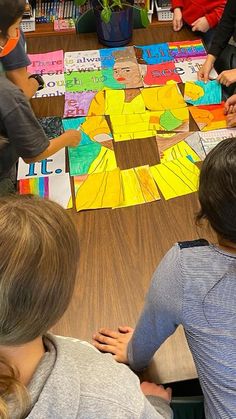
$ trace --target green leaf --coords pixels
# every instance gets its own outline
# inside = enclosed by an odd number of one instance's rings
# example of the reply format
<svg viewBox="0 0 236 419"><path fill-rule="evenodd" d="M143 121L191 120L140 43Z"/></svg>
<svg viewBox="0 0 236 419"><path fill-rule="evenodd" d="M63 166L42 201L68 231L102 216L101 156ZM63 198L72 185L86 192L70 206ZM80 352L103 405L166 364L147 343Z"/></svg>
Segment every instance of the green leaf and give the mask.
<svg viewBox="0 0 236 419"><path fill-rule="evenodd" d="M141 21L143 26L146 27L148 26L150 22L148 18L148 13L146 8L142 8L140 9L140 13Z"/></svg>
<svg viewBox="0 0 236 419"><path fill-rule="evenodd" d="M78 6L84 5L87 1L88 0L74 0L74 3Z"/></svg>
<svg viewBox="0 0 236 419"><path fill-rule="evenodd" d="M109 23L111 17L111 13L112 13L109 7L106 7L102 10L101 15L101 19L104 21L102 22Z"/></svg>

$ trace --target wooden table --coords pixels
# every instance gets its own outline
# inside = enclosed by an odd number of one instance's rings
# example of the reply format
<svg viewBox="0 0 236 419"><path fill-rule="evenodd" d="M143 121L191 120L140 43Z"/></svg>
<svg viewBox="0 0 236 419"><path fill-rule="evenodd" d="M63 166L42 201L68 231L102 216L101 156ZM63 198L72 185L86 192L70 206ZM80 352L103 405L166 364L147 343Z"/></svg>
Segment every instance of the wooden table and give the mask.
<svg viewBox="0 0 236 419"><path fill-rule="evenodd" d="M198 209L197 195L194 194L168 201L163 201L127 208L84 211L80 213L72 212L78 227L81 251L77 284L72 301L65 315L53 329L55 333L71 336L90 341L93 332L102 326L115 328L119 325L135 325L144 302L144 297L149 285L151 277L157 265L166 252L176 241L191 240L199 237L193 216ZM166 341L157 353L149 370L150 378L163 383L195 378L197 374L182 328L178 328L175 334ZM46 52L58 49L66 51L94 49L103 47L97 41L96 33L88 34L42 37L27 37L28 53ZM155 138L114 144L119 168L124 169L146 164L152 165L158 163L158 156ZM140 45L195 38L190 32L183 30L179 33L174 33L169 24L134 30L133 44ZM38 116L62 115L63 111L64 97L37 99L32 101L32 106ZM209 238L209 232L200 231L200 235Z"/></svg>

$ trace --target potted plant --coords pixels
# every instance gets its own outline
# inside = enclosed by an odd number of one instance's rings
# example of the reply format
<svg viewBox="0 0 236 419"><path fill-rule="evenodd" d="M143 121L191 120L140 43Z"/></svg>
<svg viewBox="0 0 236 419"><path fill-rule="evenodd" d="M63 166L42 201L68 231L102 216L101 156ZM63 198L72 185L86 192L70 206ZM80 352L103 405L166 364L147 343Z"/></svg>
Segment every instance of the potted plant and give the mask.
<svg viewBox="0 0 236 419"><path fill-rule="evenodd" d="M125 45L130 42L132 37L133 25L133 11L139 13L142 26L147 27L149 23L147 9L138 6L134 4L134 0L92 0L92 4L97 32L99 41L104 45L111 47L116 47ZM75 2L79 7L85 4L87 0L75 0Z"/></svg>

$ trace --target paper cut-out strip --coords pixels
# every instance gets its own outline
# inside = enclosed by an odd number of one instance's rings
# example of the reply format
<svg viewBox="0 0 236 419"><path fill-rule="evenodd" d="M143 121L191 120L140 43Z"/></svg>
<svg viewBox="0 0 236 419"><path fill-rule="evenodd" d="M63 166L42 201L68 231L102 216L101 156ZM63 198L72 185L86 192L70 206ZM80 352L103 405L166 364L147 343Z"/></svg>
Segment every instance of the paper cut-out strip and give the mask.
<svg viewBox="0 0 236 419"><path fill-rule="evenodd" d="M199 175L200 171L195 165L186 158L181 158L156 165L151 167L151 172L156 182L159 189L166 200L180 196L184 195L189 194L198 190Z"/></svg>
<svg viewBox="0 0 236 419"><path fill-rule="evenodd" d="M57 176L45 177L36 178L22 179L18 181L18 188L20 194L30 194L37 195L43 198L48 198L58 203L67 209L72 208L73 204L72 202L70 182L70 178L68 173L61 175Z"/></svg>

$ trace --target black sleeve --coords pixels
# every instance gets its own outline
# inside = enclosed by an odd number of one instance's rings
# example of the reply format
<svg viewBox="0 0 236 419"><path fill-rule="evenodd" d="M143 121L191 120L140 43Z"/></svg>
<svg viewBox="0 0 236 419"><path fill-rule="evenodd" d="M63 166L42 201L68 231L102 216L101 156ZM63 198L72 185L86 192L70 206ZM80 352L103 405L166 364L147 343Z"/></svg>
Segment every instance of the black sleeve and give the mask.
<svg viewBox="0 0 236 419"><path fill-rule="evenodd" d="M225 7L224 12L220 21L218 25L209 50L208 53L214 55L212 56L218 57L223 50L226 46L230 38L233 34L235 30L236 20L236 0L228 0L228 1Z"/></svg>
<svg viewBox="0 0 236 419"><path fill-rule="evenodd" d="M29 105L28 101L23 99L23 100L18 102L16 106L9 112L5 116L3 121L5 134L9 141L15 149L18 155L23 158L30 158L35 157L41 153L46 150L50 143L41 126L37 120Z"/></svg>

